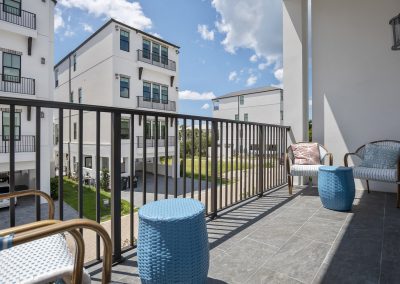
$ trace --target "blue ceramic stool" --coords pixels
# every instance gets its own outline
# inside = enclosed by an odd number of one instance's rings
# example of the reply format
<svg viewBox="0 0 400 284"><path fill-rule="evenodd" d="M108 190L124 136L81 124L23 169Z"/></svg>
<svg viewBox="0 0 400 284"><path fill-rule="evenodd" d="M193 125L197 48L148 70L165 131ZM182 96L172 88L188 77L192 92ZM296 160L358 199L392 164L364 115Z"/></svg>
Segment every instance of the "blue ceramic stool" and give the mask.
<svg viewBox="0 0 400 284"><path fill-rule="evenodd" d="M208 238L205 220L205 212L203 204L193 199L176 198L176 199L163 200L150 203L142 207L139 211L138 261L139 275L141 279L142 283L155 283L159 284L168 283L206 283L209 266L209 253Z"/></svg>
<svg viewBox="0 0 400 284"><path fill-rule="evenodd" d="M355 185L353 176L353 172L351 168L344 167L328 166L320 167L318 175L318 189L320 198L324 207L332 210L341 211L351 211L355 195Z"/></svg>

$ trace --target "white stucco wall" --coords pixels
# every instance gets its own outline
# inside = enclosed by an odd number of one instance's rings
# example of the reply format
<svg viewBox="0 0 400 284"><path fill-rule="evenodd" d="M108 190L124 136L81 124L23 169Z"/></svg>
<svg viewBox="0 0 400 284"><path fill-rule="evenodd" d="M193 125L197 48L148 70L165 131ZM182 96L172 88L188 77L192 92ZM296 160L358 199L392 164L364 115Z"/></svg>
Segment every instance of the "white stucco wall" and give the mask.
<svg viewBox="0 0 400 284"><path fill-rule="evenodd" d="M354 0L350 1L342 0L319 0L312 3L312 31L313 113L313 139L324 144L334 154L335 164L343 164L343 157L346 152L353 152L360 146L371 141L386 139L393 139L400 140L400 121L399 117L400 101L400 52L390 50L393 43L393 34L388 21L400 12L400 0ZM372 190L395 190L395 185L371 184Z"/></svg>

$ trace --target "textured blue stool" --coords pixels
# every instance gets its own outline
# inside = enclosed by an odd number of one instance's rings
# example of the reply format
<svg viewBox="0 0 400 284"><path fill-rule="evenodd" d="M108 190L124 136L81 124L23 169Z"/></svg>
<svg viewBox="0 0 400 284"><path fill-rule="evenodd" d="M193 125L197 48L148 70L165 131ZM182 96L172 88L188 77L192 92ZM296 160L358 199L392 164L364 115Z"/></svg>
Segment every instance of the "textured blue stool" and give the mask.
<svg viewBox="0 0 400 284"><path fill-rule="evenodd" d="M163 200L150 203L142 207L139 211L138 261L139 275L141 279L142 283L155 283L159 284L168 283L206 283L209 266L209 253L208 238L205 220L205 213L203 204L193 199L176 198L176 199Z"/></svg>
<svg viewBox="0 0 400 284"><path fill-rule="evenodd" d="M351 168L344 167L328 166L324 166L319 168L318 179L318 189L320 198L324 207L332 210L341 211L349 211L351 210L355 195L355 185L353 176L353 172Z"/></svg>

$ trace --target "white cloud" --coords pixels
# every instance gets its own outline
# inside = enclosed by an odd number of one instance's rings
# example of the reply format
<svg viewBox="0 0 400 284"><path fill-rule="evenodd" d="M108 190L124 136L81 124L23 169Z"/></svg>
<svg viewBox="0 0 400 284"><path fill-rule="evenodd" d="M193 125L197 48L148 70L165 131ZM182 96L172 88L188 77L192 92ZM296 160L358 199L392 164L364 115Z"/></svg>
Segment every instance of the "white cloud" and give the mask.
<svg viewBox="0 0 400 284"><path fill-rule="evenodd" d="M67 37L71 37L75 35L75 32L72 30L70 25L67 25L66 29L64 33L64 36Z"/></svg>
<svg viewBox="0 0 400 284"><path fill-rule="evenodd" d="M90 25L86 23L82 23L82 24L84 31L91 33L93 32L93 27Z"/></svg>
<svg viewBox="0 0 400 284"><path fill-rule="evenodd" d="M206 40L210 40L210 41L214 40L214 32L213 30L209 30L207 25L198 25L198 29L197 30L200 34L202 38L202 39Z"/></svg>
<svg viewBox="0 0 400 284"><path fill-rule="evenodd" d="M274 60L275 64L281 65L282 43L282 2L279 0L238 0L234 1L228 0L212 0L212 4L220 16L216 24L217 30L226 36L221 43L227 52L235 53L238 48L252 49L259 59L269 60Z"/></svg>
<svg viewBox="0 0 400 284"><path fill-rule="evenodd" d="M276 70L274 73L275 78L279 81L282 82L283 80L283 68L279 68L281 69Z"/></svg>
<svg viewBox="0 0 400 284"><path fill-rule="evenodd" d="M59 29L64 27L65 25L62 15L62 11L60 9L56 8L55 7L54 22L54 31L57 32L58 32Z"/></svg>
<svg viewBox="0 0 400 284"><path fill-rule="evenodd" d="M89 13L97 17L110 17L139 29L150 29L152 25L151 19L145 16L143 12L142 8L139 2L130 2L127 0L58 0L60 5L66 8L75 8L80 9Z"/></svg>
<svg viewBox="0 0 400 284"><path fill-rule="evenodd" d="M210 108L210 104L207 103L205 104L201 107L201 109L206 110Z"/></svg>
<svg viewBox="0 0 400 284"><path fill-rule="evenodd" d="M230 72L228 77L229 81L236 81L238 79L238 75L236 71L231 71L233 72Z"/></svg>
<svg viewBox="0 0 400 284"><path fill-rule="evenodd" d="M153 32L155 33L151 33L152 35L158 38L162 39L162 36L160 34Z"/></svg>
<svg viewBox="0 0 400 284"><path fill-rule="evenodd" d="M201 93L193 91L188 90L184 90L179 92L179 99L184 100L211 100L215 98L217 98L216 97L213 92L205 92Z"/></svg>
<svg viewBox="0 0 400 284"><path fill-rule="evenodd" d="M255 54L251 56L249 60L251 61L249 62L257 62L258 58L259 57Z"/></svg>
<svg viewBox="0 0 400 284"><path fill-rule="evenodd" d="M252 74L247 80L246 83L247 86L251 86L255 84L257 82L258 78L257 76Z"/></svg>

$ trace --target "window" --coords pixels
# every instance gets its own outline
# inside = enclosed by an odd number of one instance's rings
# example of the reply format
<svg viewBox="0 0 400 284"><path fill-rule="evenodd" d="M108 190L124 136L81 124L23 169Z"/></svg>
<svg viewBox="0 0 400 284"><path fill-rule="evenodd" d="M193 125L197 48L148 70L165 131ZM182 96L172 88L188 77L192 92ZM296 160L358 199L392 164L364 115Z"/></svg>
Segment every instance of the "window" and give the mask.
<svg viewBox="0 0 400 284"><path fill-rule="evenodd" d="M128 52L129 52L129 43L130 45L129 38L129 32L122 30L120 32L120 50L122 50Z"/></svg>
<svg viewBox="0 0 400 284"><path fill-rule="evenodd" d="M121 121L121 139L129 139L130 133L130 123L129 119L126 119L122 118Z"/></svg>
<svg viewBox="0 0 400 284"><path fill-rule="evenodd" d="M220 110L219 109L219 100L214 100L213 103L214 107L214 111Z"/></svg>
<svg viewBox="0 0 400 284"><path fill-rule="evenodd" d="M92 169L92 156L86 156L85 159L85 167L91 169Z"/></svg>
<svg viewBox="0 0 400 284"><path fill-rule="evenodd" d="M7 53L3 52L3 71L2 69L3 76L3 81L13 82L18 83L20 83L21 75L21 56L19 55Z"/></svg>
<svg viewBox="0 0 400 284"><path fill-rule="evenodd" d="M10 137L10 112L3 112L2 115L2 140L4 141L8 141ZM21 136L21 113L19 112L15 112L15 125L14 129L15 133L14 138L16 140L20 140Z"/></svg>
<svg viewBox="0 0 400 284"><path fill-rule="evenodd" d="M54 126L54 145L58 145L59 141L59 126L60 125L56 124Z"/></svg>
<svg viewBox="0 0 400 284"><path fill-rule="evenodd" d="M107 157L101 157L101 169L109 169L109 158Z"/></svg>
<svg viewBox="0 0 400 284"><path fill-rule="evenodd" d="M69 102L72 103L73 103L74 99L73 101L73 90L70 94Z"/></svg>
<svg viewBox="0 0 400 284"><path fill-rule="evenodd" d="M125 98L129 98L130 80L130 79L126 77L120 76L120 97Z"/></svg>
<svg viewBox="0 0 400 284"><path fill-rule="evenodd" d="M21 16L21 0L4 0L4 2L3 11L8 13L16 15Z"/></svg>
<svg viewBox="0 0 400 284"><path fill-rule="evenodd" d="M160 85L156 84L153 84L152 89L152 101L155 102L160 102Z"/></svg>
<svg viewBox="0 0 400 284"><path fill-rule="evenodd" d="M150 59L151 45L150 41L145 39L143 39L143 58Z"/></svg>
<svg viewBox="0 0 400 284"><path fill-rule="evenodd" d="M151 125L152 124L151 138L152 137L154 139L159 138L159 133L156 133L158 132L156 131L160 129L157 129L156 124L155 121L152 121Z"/></svg>
<svg viewBox="0 0 400 284"><path fill-rule="evenodd" d="M152 137L151 126L151 122L147 121L149 122L146 122L146 126L145 133L146 139L151 139Z"/></svg>
<svg viewBox="0 0 400 284"><path fill-rule="evenodd" d="M156 43L153 42L152 45L152 61L159 62L160 62L160 45Z"/></svg>
<svg viewBox="0 0 400 284"><path fill-rule="evenodd" d="M239 119L239 115L237 114L235 114L235 120L238 121Z"/></svg>
<svg viewBox="0 0 400 284"><path fill-rule="evenodd" d="M161 60L162 64L167 65L168 65L168 48L164 46L161 46Z"/></svg>
<svg viewBox="0 0 400 284"><path fill-rule="evenodd" d="M79 88L78 91L78 103L81 104L83 99L83 95L82 88Z"/></svg>
<svg viewBox="0 0 400 284"><path fill-rule="evenodd" d="M77 60L77 56L75 53L73 56L73 71L76 71Z"/></svg>
<svg viewBox="0 0 400 284"><path fill-rule="evenodd" d="M143 82L143 97L144 101L150 101L151 99L151 84L147 82Z"/></svg>
<svg viewBox="0 0 400 284"><path fill-rule="evenodd" d="M244 121L248 121L248 113L245 113L244 116Z"/></svg>
<svg viewBox="0 0 400 284"><path fill-rule="evenodd" d="M160 136L161 139L166 139L166 127L165 122L160 122L160 133L161 131Z"/></svg>
<svg viewBox="0 0 400 284"><path fill-rule="evenodd" d="M73 126L73 139L75 139L76 141L77 137L77 123L74 123Z"/></svg>
<svg viewBox="0 0 400 284"><path fill-rule="evenodd" d="M161 99L163 104L168 104L168 87L166 86L162 86L161 89Z"/></svg>
<svg viewBox="0 0 400 284"><path fill-rule="evenodd" d="M59 72L57 68L55 71L55 87L58 87L59 83L59 78L58 80L59 74Z"/></svg>
<svg viewBox="0 0 400 284"><path fill-rule="evenodd" d="M240 102L240 105L243 105L244 103L244 97L242 94L239 98Z"/></svg>

